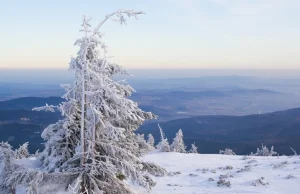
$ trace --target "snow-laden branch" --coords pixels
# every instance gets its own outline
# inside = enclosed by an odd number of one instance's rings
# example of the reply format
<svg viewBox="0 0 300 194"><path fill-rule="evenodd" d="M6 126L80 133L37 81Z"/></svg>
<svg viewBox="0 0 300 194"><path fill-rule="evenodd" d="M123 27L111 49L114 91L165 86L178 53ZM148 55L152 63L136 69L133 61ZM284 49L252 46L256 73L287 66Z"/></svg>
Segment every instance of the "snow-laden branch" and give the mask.
<svg viewBox="0 0 300 194"><path fill-rule="evenodd" d="M111 19L120 23L121 24L126 24L126 20L124 16L124 15L128 15L126 16L130 17L134 16L133 17L137 18L137 15L144 14L144 13L140 11L128 10L121 9L117 11L107 15L97 26L94 30L94 35L97 35L95 34L102 36L99 34L99 30L102 25L109 19ZM115 16L117 18L112 18Z"/></svg>
<svg viewBox="0 0 300 194"><path fill-rule="evenodd" d="M44 111L55 112L55 109L59 109L59 106L49 105L46 103L46 105L41 107L36 107L31 110L36 111Z"/></svg>

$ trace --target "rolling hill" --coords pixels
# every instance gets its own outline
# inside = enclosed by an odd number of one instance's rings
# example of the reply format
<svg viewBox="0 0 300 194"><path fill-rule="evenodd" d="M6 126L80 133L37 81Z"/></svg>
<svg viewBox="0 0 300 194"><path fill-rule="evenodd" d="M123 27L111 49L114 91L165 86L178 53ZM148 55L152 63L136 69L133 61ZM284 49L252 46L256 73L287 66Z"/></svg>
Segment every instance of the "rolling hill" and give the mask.
<svg viewBox="0 0 300 194"><path fill-rule="evenodd" d="M275 150L281 154L293 154L289 147L292 147L297 150L300 150L300 108L296 108L288 110L265 114L261 114L244 116L200 116L189 118L179 119L161 123L160 124L169 140L172 140L176 132L181 128L184 134L184 141L188 144L195 142L198 148L201 153L216 153L221 149L228 147L232 148L237 154L250 154L250 152L255 152L257 147L259 147L262 143L275 146ZM157 140L160 138L157 123L146 123L138 129L138 133L144 133L145 135L151 133Z"/></svg>

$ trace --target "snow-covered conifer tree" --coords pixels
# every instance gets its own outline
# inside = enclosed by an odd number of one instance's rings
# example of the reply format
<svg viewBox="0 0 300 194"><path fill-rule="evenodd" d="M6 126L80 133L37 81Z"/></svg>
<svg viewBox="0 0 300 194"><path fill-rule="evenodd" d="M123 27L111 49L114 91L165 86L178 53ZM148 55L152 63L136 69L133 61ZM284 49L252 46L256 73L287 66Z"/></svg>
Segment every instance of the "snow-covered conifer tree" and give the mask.
<svg viewBox="0 0 300 194"><path fill-rule="evenodd" d="M151 147L155 147L154 146L155 141L153 136L154 135L150 134L149 133L147 142Z"/></svg>
<svg viewBox="0 0 300 194"><path fill-rule="evenodd" d="M172 143L171 146L171 151L176 152L182 153L186 153L186 149L183 139L183 134L181 129L179 129L179 130L176 134L175 138L174 138Z"/></svg>
<svg viewBox="0 0 300 194"><path fill-rule="evenodd" d="M17 160L18 159L27 158L29 155L28 146L28 142L25 143L18 148L15 152L15 156Z"/></svg>
<svg viewBox="0 0 300 194"><path fill-rule="evenodd" d="M159 151L164 152L169 152L171 151L169 143L167 138L164 137L164 134L162 129L158 123L159 131L160 129L161 140L157 145L156 147Z"/></svg>
<svg viewBox="0 0 300 194"><path fill-rule="evenodd" d="M46 140L45 149L40 155L43 165L43 169L49 173L55 172L64 175L70 175L70 183L69 190L74 193L90 194L95 193L99 194L104 193L119 193L126 194L132 192L122 179L130 179L149 190L155 184L148 175L148 172L157 175L165 175L165 170L151 163L143 162L139 157L142 153L139 146L139 139L133 132L146 120L155 118L156 116L150 112L145 112L140 109L137 104L128 98L134 90L124 81L114 81L113 76L119 74L128 74L125 70L117 64L110 62L106 56L107 48L102 39L102 35L99 31L100 27L109 19L120 22L122 24L126 22L125 16L131 17L135 17L142 13L130 10L120 10L106 16L103 21L100 22L96 28L92 29L89 23L91 18L83 17L82 30L85 35L74 43L80 47L76 57L72 58L69 69L74 72L75 78L73 84L69 85L62 85L66 92L63 97L66 101L61 104L57 107L47 105L42 108L37 108L34 110L46 110L53 111L56 107L65 118L51 125L44 130L42 137Z"/></svg>
<svg viewBox="0 0 300 194"><path fill-rule="evenodd" d="M192 145L191 143L191 149L187 152L190 153L198 153L197 148L194 142Z"/></svg>

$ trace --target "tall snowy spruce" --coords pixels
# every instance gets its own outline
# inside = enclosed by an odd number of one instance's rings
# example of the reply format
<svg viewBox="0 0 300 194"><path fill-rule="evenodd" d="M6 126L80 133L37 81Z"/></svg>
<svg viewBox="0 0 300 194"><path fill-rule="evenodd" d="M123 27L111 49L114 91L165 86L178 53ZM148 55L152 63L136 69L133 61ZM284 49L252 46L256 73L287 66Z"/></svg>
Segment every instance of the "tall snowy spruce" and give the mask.
<svg viewBox="0 0 300 194"><path fill-rule="evenodd" d="M144 153L140 150L142 136L137 136L134 132L145 120L154 119L156 116L150 112L145 112L138 108L137 103L127 98L135 91L124 81L114 81L113 76L119 74L128 74L123 68L116 64L110 62L106 56L107 48L102 39L102 34L98 31L107 20L117 21L122 24L126 23L125 16L131 17L135 17L143 13L130 10L120 10L106 16L103 21L100 22L96 28L92 29L89 23L91 18L83 17L82 30L85 35L74 43L80 47L76 57L71 59L70 65L69 69L74 72L75 78L73 84L69 85L62 85L66 92L63 97L66 101L61 104L57 107L47 105L44 107L34 109L41 110L45 109L51 111L57 108L65 118L47 127L41 135L46 140L45 149L39 156L43 163L43 170L49 173L54 173L63 177L68 177L66 188L73 193L88 194L128 194L133 192L123 180L127 179L134 181L148 190L155 185L148 173L158 176L165 175L165 170L154 164L142 161L139 157Z"/></svg>
<svg viewBox="0 0 300 194"><path fill-rule="evenodd" d="M171 151L176 152L182 153L186 153L186 148L184 144L183 137L183 133L181 129L179 129L179 130L176 134L175 138L174 138L172 143L171 146Z"/></svg>

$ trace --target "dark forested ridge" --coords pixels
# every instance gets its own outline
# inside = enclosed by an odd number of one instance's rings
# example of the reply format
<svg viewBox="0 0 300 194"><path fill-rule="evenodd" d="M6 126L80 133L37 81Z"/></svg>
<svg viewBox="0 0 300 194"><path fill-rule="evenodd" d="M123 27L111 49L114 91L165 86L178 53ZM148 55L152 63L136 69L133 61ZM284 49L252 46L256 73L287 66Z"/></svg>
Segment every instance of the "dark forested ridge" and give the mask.
<svg viewBox="0 0 300 194"><path fill-rule="evenodd" d="M228 147L232 148L239 154L248 154L251 152L255 152L257 147L262 143L275 146L275 150L282 154L291 154L290 147L292 147L300 153L300 108L297 108L288 110L265 114L261 114L244 116L224 116L220 115L208 116L202 116L173 120L166 122L160 122L170 142L179 128L182 128L184 135L184 139L187 145L195 142L201 153L216 153L221 149ZM27 97L6 101L0 101L0 141L9 141L13 146L17 146L27 141L30 141L30 151L32 152L38 149L43 149L41 133L46 126L59 120L61 116L59 112L54 113L40 111L42 112L30 111L34 107L46 105L46 103L56 105L60 103L62 99L58 97L41 98L39 97ZM157 141L159 138L159 132L157 126L157 122L146 123L136 132L148 134L152 133ZM144 107L148 111L157 112L157 108L150 106Z"/></svg>
<svg viewBox="0 0 300 194"><path fill-rule="evenodd" d="M37 149L42 150L43 148L43 140L41 137L41 133L45 127L52 123L54 123L58 120L62 118L61 114L58 112L46 112L42 111L38 112L31 109L35 107L43 106L47 103L49 104L58 105L62 100L61 98L57 97L41 98L43 97L25 97L6 101L0 101L0 141L7 141L15 148L24 143L29 141L29 150L34 153Z"/></svg>
<svg viewBox="0 0 300 194"><path fill-rule="evenodd" d="M18 98L5 101L0 101L0 110L17 110L15 109L24 110L32 110L32 108L42 106L44 106L46 103L50 105L58 105L61 101L62 103L63 99L59 97L21 97L23 98Z"/></svg>
<svg viewBox="0 0 300 194"><path fill-rule="evenodd" d="M250 154L250 152L255 152L257 147L258 147L263 143L267 145L273 145L280 154L293 154L289 147L292 147L297 150L300 150L300 108L297 108L288 110L265 114L261 114L244 116L201 116L190 118L179 119L166 122L160 124L169 140L172 140L176 132L181 128L184 134L184 139L187 145L195 142L198 148L201 153L215 153L226 147L230 147L238 154ZM151 132L158 141L159 137L159 131L156 123L148 123L141 127L138 132L147 134Z"/></svg>

